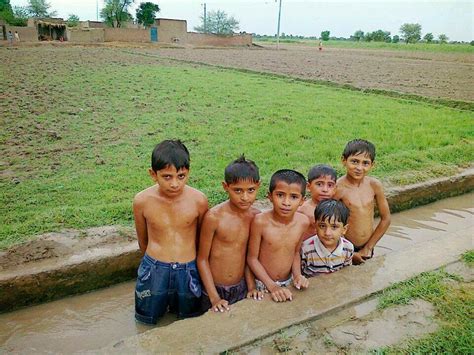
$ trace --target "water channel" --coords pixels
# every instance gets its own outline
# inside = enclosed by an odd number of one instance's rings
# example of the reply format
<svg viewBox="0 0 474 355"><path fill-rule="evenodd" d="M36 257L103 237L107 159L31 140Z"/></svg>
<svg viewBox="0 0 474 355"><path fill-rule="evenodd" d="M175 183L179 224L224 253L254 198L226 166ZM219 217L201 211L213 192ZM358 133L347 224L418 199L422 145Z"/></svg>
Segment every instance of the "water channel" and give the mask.
<svg viewBox="0 0 474 355"><path fill-rule="evenodd" d="M134 319L134 282L132 281L89 293L39 305L0 315L0 353L73 353L97 350L107 345L115 343L124 338L147 331L152 327L136 323ZM446 199L421 207L392 215L392 223L388 231L379 243L375 251L376 256L411 247L416 244L428 242L450 232L468 228L474 233L474 192L462 196ZM166 326L175 320L174 316L168 314L157 326ZM420 250L425 250L423 244L419 244Z"/></svg>

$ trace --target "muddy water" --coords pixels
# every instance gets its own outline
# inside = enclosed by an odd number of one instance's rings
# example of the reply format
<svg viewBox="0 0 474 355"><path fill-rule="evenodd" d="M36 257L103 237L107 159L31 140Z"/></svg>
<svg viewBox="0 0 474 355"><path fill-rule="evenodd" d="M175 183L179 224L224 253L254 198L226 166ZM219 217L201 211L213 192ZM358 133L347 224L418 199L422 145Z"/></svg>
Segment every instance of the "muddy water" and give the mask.
<svg viewBox="0 0 474 355"><path fill-rule="evenodd" d="M135 323L133 316L134 310L133 298L134 282L129 282L102 290L0 315L0 353L71 353L98 349L109 344L117 342L126 337L152 329L148 326ZM375 253L380 255L410 247L415 244L428 242L441 236L448 232L469 228L474 232L474 192L463 196L447 199L422 207L392 215L392 225L377 247ZM164 326L176 320L170 314L157 325Z"/></svg>

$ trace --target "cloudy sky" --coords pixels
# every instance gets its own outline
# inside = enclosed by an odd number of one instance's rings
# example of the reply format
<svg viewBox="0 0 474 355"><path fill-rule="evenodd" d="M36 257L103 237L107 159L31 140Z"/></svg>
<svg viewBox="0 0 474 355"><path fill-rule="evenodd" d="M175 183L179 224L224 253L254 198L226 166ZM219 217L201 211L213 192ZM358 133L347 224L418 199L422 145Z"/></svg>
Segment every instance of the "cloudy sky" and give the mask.
<svg viewBox="0 0 474 355"><path fill-rule="evenodd" d="M454 0L429 1L425 0L398 0L394 1L378 0L367 0L363 1L349 0L282 0L281 32L296 35L319 35L322 30L330 30L332 36L348 37L360 28L365 32L380 29L390 31L392 35L399 34L399 28L404 23L420 23L422 27L422 35L431 31L436 37L443 32L450 40L467 41L474 40L473 20L474 16L474 1ZM279 0L162 0L156 1L150 0L160 6L161 10L157 17L180 19L187 20L189 32L199 24L203 9L203 4L206 3L207 11L222 10L236 18L240 23L240 30L245 32L271 35L276 33ZM52 10L56 10L59 17L67 18L69 14L76 14L83 20L96 20L96 7L102 8L105 0L49 0ZM9 0L12 5L22 6L27 4L27 0ZM135 9L140 2L149 0L136 0L130 12L135 16Z"/></svg>

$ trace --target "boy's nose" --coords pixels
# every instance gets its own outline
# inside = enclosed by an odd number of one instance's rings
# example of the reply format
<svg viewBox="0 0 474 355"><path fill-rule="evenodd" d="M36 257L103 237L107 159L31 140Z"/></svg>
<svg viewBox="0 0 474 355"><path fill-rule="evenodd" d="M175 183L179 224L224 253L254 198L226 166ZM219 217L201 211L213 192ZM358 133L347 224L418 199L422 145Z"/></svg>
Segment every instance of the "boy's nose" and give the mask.
<svg viewBox="0 0 474 355"><path fill-rule="evenodd" d="M244 192L241 196L241 200L245 202L249 200L249 196L247 192Z"/></svg>

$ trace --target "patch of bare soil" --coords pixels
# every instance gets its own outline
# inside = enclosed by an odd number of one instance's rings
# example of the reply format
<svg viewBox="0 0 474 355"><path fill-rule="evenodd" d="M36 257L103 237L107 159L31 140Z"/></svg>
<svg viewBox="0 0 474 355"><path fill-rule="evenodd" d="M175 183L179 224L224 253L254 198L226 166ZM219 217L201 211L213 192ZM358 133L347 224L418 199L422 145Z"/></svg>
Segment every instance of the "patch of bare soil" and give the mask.
<svg viewBox="0 0 474 355"><path fill-rule="evenodd" d="M0 270L3 270L27 263L37 261L58 258L63 258L67 256L78 254L86 250L100 247L113 248L118 245L126 244L136 240L133 230L130 228L119 226L105 226L79 230L68 230L40 235L35 239L12 247L0 253Z"/></svg>
<svg viewBox="0 0 474 355"><path fill-rule="evenodd" d="M313 47L303 46L283 46L281 50L269 49L230 48L226 49L203 49L193 48L171 49L137 49L137 51L163 57L209 64L285 75L299 78L334 82L364 89L381 89L429 97L468 101L474 101L474 91L472 87L474 80L474 56L463 53L441 53L348 49L325 48L322 52Z"/></svg>

